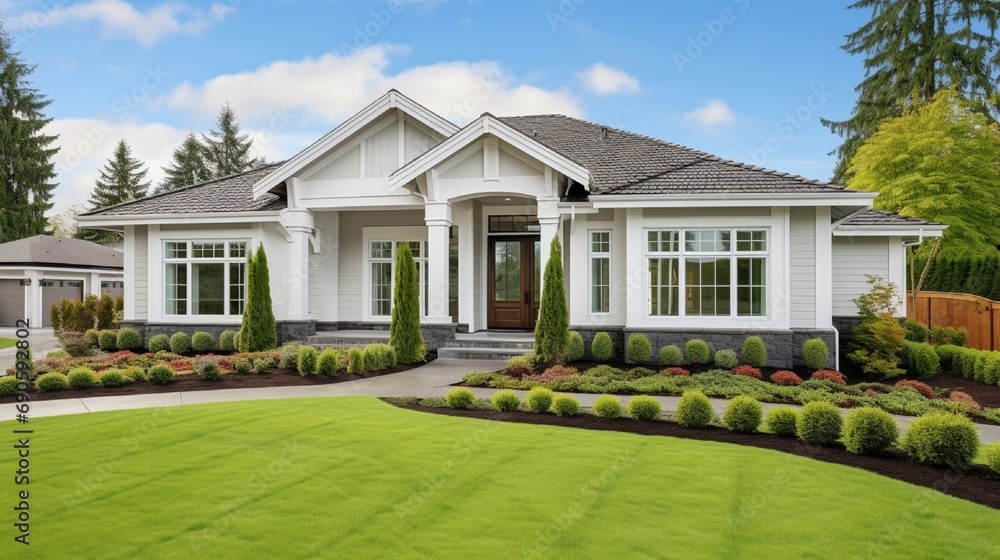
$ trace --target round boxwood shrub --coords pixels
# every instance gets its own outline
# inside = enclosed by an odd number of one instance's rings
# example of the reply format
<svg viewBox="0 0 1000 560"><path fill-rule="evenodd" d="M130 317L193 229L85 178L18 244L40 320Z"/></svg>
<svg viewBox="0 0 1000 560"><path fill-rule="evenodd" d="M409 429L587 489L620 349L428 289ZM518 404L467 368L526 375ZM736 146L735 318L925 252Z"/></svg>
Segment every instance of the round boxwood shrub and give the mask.
<svg viewBox="0 0 1000 560"><path fill-rule="evenodd" d="M679 366L684 364L684 359L680 348L675 345L664 346L660 351L659 356L660 364L666 366Z"/></svg>
<svg viewBox="0 0 1000 560"><path fill-rule="evenodd" d="M69 371L67 375L67 379L69 386L75 389L84 389L94 387L98 384L96 373L92 369L85 367L78 367Z"/></svg>
<svg viewBox="0 0 1000 560"><path fill-rule="evenodd" d="M220 333L219 342L219 350L227 352L232 352L236 350L235 342L234 341L236 332L232 330L225 330Z"/></svg>
<svg viewBox="0 0 1000 560"><path fill-rule="evenodd" d="M828 348L824 341L820 338L814 338L804 341L802 348L803 358L807 367L811 369L819 369L827 367L829 356Z"/></svg>
<svg viewBox="0 0 1000 560"><path fill-rule="evenodd" d="M19 392L18 387L19 381L16 376L8 375L6 376L0 377L0 396L5 396L14 395Z"/></svg>
<svg viewBox="0 0 1000 560"><path fill-rule="evenodd" d="M815 401L806 404L799 415L797 425L797 433L800 439L806 443L818 445L833 445L839 438L843 421L838 408L829 402Z"/></svg>
<svg viewBox="0 0 1000 560"><path fill-rule="evenodd" d="M117 332L110 330L99 331L98 340L98 345L103 350L113 350L117 348Z"/></svg>
<svg viewBox="0 0 1000 560"><path fill-rule="evenodd" d="M591 346L591 355L595 361L608 361L612 359L614 355L614 347L609 334L605 332L598 332L594 337Z"/></svg>
<svg viewBox="0 0 1000 560"><path fill-rule="evenodd" d="M520 400L517 394L511 390L501 390L493 394L491 401L492 407L497 411L502 412L517 411L520 405Z"/></svg>
<svg viewBox="0 0 1000 560"><path fill-rule="evenodd" d="M315 375L318 358L317 351L313 346L303 346L300 350L297 362L297 370L302 377Z"/></svg>
<svg viewBox="0 0 1000 560"><path fill-rule="evenodd" d="M717 351L714 358L715 365L722 369L730 370L740 364L735 351L727 349Z"/></svg>
<svg viewBox="0 0 1000 560"><path fill-rule="evenodd" d="M985 460L991 469L1000 474L1000 443L995 443L985 447L984 452L983 450Z"/></svg>
<svg viewBox="0 0 1000 560"><path fill-rule="evenodd" d="M316 373L323 376L332 377L338 375L341 369L341 353L333 348L326 348L319 354L316 365Z"/></svg>
<svg viewBox="0 0 1000 560"><path fill-rule="evenodd" d="M581 406L579 401L571 395L558 395L554 397L551 407L552 411L558 416L575 416L579 414L581 410Z"/></svg>
<svg viewBox="0 0 1000 560"><path fill-rule="evenodd" d="M215 342L214 337L209 333L200 331L193 334L191 341L191 345L193 350L197 352L204 352L212 350L215 346Z"/></svg>
<svg viewBox="0 0 1000 560"><path fill-rule="evenodd" d="M583 339L579 332L574 331L570 331L565 352L565 359L570 362L582 360L585 354L585 347Z"/></svg>
<svg viewBox="0 0 1000 560"><path fill-rule="evenodd" d="M708 344L704 341L700 339L692 339L686 343L684 352L685 358L689 363L702 365L710 363L711 359L711 350Z"/></svg>
<svg viewBox="0 0 1000 560"><path fill-rule="evenodd" d="M120 350L130 350L142 347L142 341L141 336L137 330L129 328L125 328L118 331L116 339L116 347Z"/></svg>
<svg viewBox="0 0 1000 560"><path fill-rule="evenodd" d="M531 411L537 413L542 413L547 412L550 408L554 398L554 394L550 389L543 387L534 387L529 392L525 400L526 407Z"/></svg>
<svg viewBox="0 0 1000 560"><path fill-rule="evenodd" d="M955 468L964 468L974 460L979 450L979 437L975 425L965 416L947 413L936 413L917 418L910 423L909 429L902 440L901 447L919 462L936 466L943 466Z"/></svg>
<svg viewBox="0 0 1000 560"><path fill-rule="evenodd" d="M64 389L67 384L67 377L59 373L53 372L39 376L35 381L35 387L37 391L46 392Z"/></svg>
<svg viewBox="0 0 1000 560"><path fill-rule="evenodd" d="M737 396L729 402L723 416L723 424L731 431L741 433L753 433L757 431L762 419L762 405L755 399L748 396Z"/></svg>
<svg viewBox="0 0 1000 560"><path fill-rule="evenodd" d="M475 396L473 392L467 388L462 387L458 387L448 391L445 396L445 399L450 407L457 409L468 409L475 401Z"/></svg>
<svg viewBox="0 0 1000 560"><path fill-rule="evenodd" d="M170 351L177 354L182 354L187 352L191 346L191 339L185 332L177 332L170 337Z"/></svg>
<svg viewBox="0 0 1000 560"><path fill-rule="evenodd" d="M909 358L910 371L919 378L924 379L931 377L937 373L940 365L940 359L932 345L928 343L919 343L913 350Z"/></svg>
<svg viewBox="0 0 1000 560"><path fill-rule="evenodd" d="M654 421L660 419L661 409L660 403L656 398L646 395L637 395L630 398L626 406L627 412L632 418L643 421Z"/></svg>
<svg viewBox="0 0 1000 560"><path fill-rule="evenodd" d="M149 381L155 384L165 384L173 380L175 376L175 372L169 365L163 364L159 364L153 366L148 369L147 374Z"/></svg>
<svg viewBox="0 0 1000 560"><path fill-rule="evenodd" d="M752 336L745 339L742 349L742 358L745 363L757 367L763 367L767 365L767 349L762 339L758 336Z"/></svg>
<svg viewBox="0 0 1000 560"><path fill-rule="evenodd" d="M168 350L170 346L170 338L164 334L156 334L148 340L147 346L150 352L156 353L157 352Z"/></svg>
<svg viewBox="0 0 1000 560"><path fill-rule="evenodd" d="M795 409L785 406L771 408L766 415L765 421L769 430L776 435L787 437L797 437L797 426L799 413Z"/></svg>
<svg viewBox="0 0 1000 560"><path fill-rule="evenodd" d="M91 347L99 347L99 336L100 332L95 329L87 329L84 334L84 339L87 345Z"/></svg>
<svg viewBox="0 0 1000 560"><path fill-rule="evenodd" d="M706 426L714 419L714 412L711 403L707 397L699 391L685 391L680 399L675 416L675 420L682 426L690 428L701 428Z"/></svg>
<svg viewBox="0 0 1000 560"><path fill-rule="evenodd" d="M99 379L100 384L105 387L119 387L127 383L126 374L122 369L113 368L101 372Z"/></svg>
<svg viewBox="0 0 1000 560"><path fill-rule="evenodd" d="M650 342L646 336L640 333L632 333L628 339L626 349L626 357L630 362L645 363L649 363L652 352L652 347Z"/></svg>
<svg viewBox="0 0 1000 560"><path fill-rule="evenodd" d="M867 455L883 453L895 445L899 432L895 419L889 413L875 407L862 407L851 411L844 422L842 432L842 441L846 449L851 453Z"/></svg>
<svg viewBox="0 0 1000 560"><path fill-rule="evenodd" d="M618 398L612 395L602 395L597 398L594 403L593 408L595 415L602 418L615 419L620 417L622 413L622 407Z"/></svg>

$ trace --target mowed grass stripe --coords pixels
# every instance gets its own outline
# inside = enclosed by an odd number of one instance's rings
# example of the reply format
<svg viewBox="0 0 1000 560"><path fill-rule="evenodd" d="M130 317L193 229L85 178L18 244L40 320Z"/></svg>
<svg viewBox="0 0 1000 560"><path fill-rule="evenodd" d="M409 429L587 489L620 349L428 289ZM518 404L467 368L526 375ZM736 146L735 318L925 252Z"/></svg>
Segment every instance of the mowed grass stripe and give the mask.
<svg viewBox="0 0 1000 560"><path fill-rule="evenodd" d="M155 423L139 446L120 435L156 415L156 410L117 412L33 420L32 553L33 558L312 558L357 557L442 558L454 557L705 558L998 557L1000 551L993 536L1000 530L1000 512L863 471L766 450L708 442L540 426L496 423L399 410L373 399L352 397L179 406ZM74 492L83 473L94 471L103 459L121 456L112 474L90 489L91 495L64 508L63 495ZM14 495L13 479L3 476L0 493ZM12 464L9 454L1 458L5 469Z"/></svg>

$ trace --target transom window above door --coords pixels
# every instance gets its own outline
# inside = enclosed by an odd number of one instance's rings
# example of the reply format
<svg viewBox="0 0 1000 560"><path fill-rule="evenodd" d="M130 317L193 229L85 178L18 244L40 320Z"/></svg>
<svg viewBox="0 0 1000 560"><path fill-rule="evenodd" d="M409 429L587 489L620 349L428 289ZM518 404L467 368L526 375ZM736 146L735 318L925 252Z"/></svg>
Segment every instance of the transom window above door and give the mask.
<svg viewBox="0 0 1000 560"><path fill-rule="evenodd" d="M540 226L537 216L525 215L493 215L489 217L489 233L536 233L540 231Z"/></svg>

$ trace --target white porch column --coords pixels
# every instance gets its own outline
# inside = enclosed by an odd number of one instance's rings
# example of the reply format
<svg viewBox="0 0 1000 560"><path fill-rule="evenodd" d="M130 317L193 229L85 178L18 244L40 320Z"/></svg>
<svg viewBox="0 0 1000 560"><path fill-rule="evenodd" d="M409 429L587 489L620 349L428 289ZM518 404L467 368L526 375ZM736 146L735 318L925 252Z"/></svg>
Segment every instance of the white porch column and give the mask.
<svg viewBox="0 0 1000 560"><path fill-rule="evenodd" d="M474 320L474 266L474 253L473 210L471 201L466 201L452 209L458 229L458 296L459 300L458 307L458 322L467 324L471 331Z"/></svg>
<svg viewBox="0 0 1000 560"><path fill-rule="evenodd" d="M558 199L537 199L538 217L540 228L540 267L541 273L540 286L544 294L545 269L549 259L551 242L554 237L559 236L563 252L566 252L565 241L562 239L558 206Z"/></svg>
<svg viewBox="0 0 1000 560"><path fill-rule="evenodd" d="M642 208L628 208L626 212L625 247L626 314L625 323L627 327L636 325L643 319L644 309L648 302L646 290L646 271L643 260L643 249L645 241L642 237Z"/></svg>
<svg viewBox="0 0 1000 560"><path fill-rule="evenodd" d="M280 274L274 275L281 279L279 286L285 290L286 305L285 312L278 317L287 320L307 320L309 309L309 247L314 225L312 213L306 210L288 210L281 216L281 224L287 232L287 256L284 268ZM282 263L281 259L275 259L275 263Z"/></svg>
<svg viewBox="0 0 1000 560"><path fill-rule="evenodd" d="M428 232L427 253L427 308L424 323L452 323L449 313L449 266L450 228L452 224L452 208L449 202L428 202L425 206L425 220Z"/></svg>

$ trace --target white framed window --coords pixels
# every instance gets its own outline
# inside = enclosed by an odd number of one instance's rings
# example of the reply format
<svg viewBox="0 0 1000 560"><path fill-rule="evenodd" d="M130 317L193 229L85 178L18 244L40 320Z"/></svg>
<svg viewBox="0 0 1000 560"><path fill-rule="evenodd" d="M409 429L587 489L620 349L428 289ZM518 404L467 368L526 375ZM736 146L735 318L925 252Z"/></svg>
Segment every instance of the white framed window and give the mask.
<svg viewBox="0 0 1000 560"><path fill-rule="evenodd" d="M369 292L369 311L372 318L382 319L391 317L395 272L395 266L398 250L402 243L408 243L416 265L419 279L421 315L426 315L427 304L426 240L383 240L369 240L368 245Z"/></svg>
<svg viewBox="0 0 1000 560"><path fill-rule="evenodd" d="M766 297L767 287L768 233L767 228L700 229L646 229L647 291L647 312L649 316L696 317L767 317Z"/></svg>
<svg viewBox="0 0 1000 560"><path fill-rule="evenodd" d="M195 240L191 241L164 241L164 314L171 316L240 316L243 312L246 296L246 264L248 240L214 240L204 241Z"/></svg>
<svg viewBox="0 0 1000 560"><path fill-rule="evenodd" d="M611 232L606 230L590 231L589 255L590 259L590 308L591 314L605 314L610 313L611 285Z"/></svg>

